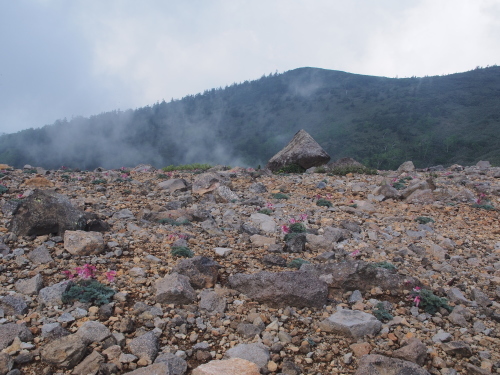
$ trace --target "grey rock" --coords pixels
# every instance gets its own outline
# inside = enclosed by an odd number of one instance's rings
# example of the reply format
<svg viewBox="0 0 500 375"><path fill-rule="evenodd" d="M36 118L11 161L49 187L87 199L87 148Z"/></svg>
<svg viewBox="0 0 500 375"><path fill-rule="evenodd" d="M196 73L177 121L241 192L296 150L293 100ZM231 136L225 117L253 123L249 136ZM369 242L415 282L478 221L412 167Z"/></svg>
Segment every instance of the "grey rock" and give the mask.
<svg viewBox="0 0 500 375"><path fill-rule="evenodd" d="M462 341L449 341L451 342L443 343L441 347L443 351L449 355L459 356L463 357L467 357L467 358L472 356L472 352L471 348L466 342Z"/></svg>
<svg viewBox="0 0 500 375"><path fill-rule="evenodd" d="M197 256L189 259L183 259L173 268L173 272L177 272L177 273L188 277L192 286L197 289L208 288L213 287L217 281L219 264L210 258L202 256Z"/></svg>
<svg viewBox="0 0 500 375"><path fill-rule="evenodd" d="M311 249L313 251L328 251L333 250L334 246L334 242L329 238L323 235L316 235L307 233L306 236L306 241L307 247Z"/></svg>
<svg viewBox="0 0 500 375"><path fill-rule="evenodd" d="M143 367L130 372L127 372L127 375L171 375L169 368L167 364L163 362L159 362L148 366L147 367Z"/></svg>
<svg viewBox="0 0 500 375"><path fill-rule="evenodd" d="M343 309L333 314L328 318L320 322L319 326L323 331L336 333L356 340L364 336L377 334L382 329L382 323L373 316L373 315L356 310L351 310Z"/></svg>
<svg viewBox="0 0 500 375"><path fill-rule="evenodd" d="M53 258L52 258L48 249L43 245L41 245L29 253L27 257L33 264L38 265L53 262Z"/></svg>
<svg viewBox="0 0 500 375"><path fill-rule="evenodd" d="M156 302L170 304L189 304L196 300L196 294L189 281L188 277L174 272L155 282L155 292Z"/></svg>
<svg viewBox="0 0 500 375"><path fill-rule="evenodd" d="M363 300L363 298L362 294L359 290L355 290L351 295L348 300L348 303L352 304Z"/></svg>
<svg viewBox="0 0 500 375"><path fill-rule="evenodd" d="M130 341L128 347L131 353L138 357L147 359L150 364L155 360L159 350L159 345L158 338L155 333L152 331L145 334L135 338Z"/></svg>
<svg viewBox="0 0 500 375"><path fill-rule="evenodd" d="M259 182L255 183L252 183L249 187L249 191L253 193L266 193L267 191L267 189L265 185Z"/></svg>
<svg viewBox="0 0 500 375"><path fill-rule="evenodd" d="M420 366L424 365L427 354L427 347L419 339L413 338L408 341L407 345L404 346L397 350L393 351L392 357L412 362L417 364Z"/></svg>
<svg viewBox="0 0 500 375"><path fill-rule="evenodd" d="M250 219L253 225L258 228L262 231L266 233L274 233L276 230L277 226L274 220L271 216L264 214L257 213L253 213L252 215L251 213Z"/></svg>
<svg viewBox="0 0 500 375"><path fill-rule="evenodd" d="M262 303L265 303L272 307L284 307L288 306L301 307L322 307L326 302L328 291L326 283L313 274L300 271L293 272L281 272L277 273L267 272L261 272L253 274L237 274L229 277L229 283L232 288Z"/></svg>
<svg viewBox="0 0 500 375"><path fill-rule="evenodd" d="M399 359L391 358L380 355L365 355L360 360L358 369L355 373L355 375L401 375L405 374L412 375L431 375L426 370L415 363Z"/></svg>
<svg viewBox="0 0 500 375"><path fill-rule="evenodd" d="M330 161L330 156L321 147L306 131L302 129L296 133L290 142L279 152L270 159L266 166L266 168L274 172L288 165L295 164L307 169L325 164Z"/></svg>
<svg viewBox="0 0 500 375"><path fill-rule="evenodd" d="M22 295L18 294L14 294L12 295L8 295L4 297L0 300L0 308L4 310L4 314L8 316L13 315L21 315L26 314L28 310L28 306L26 300Z"/></svg>
<svg viewBox="0 0 500 375"><path fill-rule="evenodd" d="M72 206L68 198L62 195L52 192L35 189L33 193L22 201L15 212L9 226L10 229L14 234L23 236L40 235L55 233L61 235L67 230L85 230L87 221L85 213Z"/></svg>
<svg viewBox="0 0 500 375"><path fill-rule="evenodd" d="M46 306L62 305L62 296L65 291L69 288L71 282L65 281L60 282L51 286L46 287L40 290L38 295L38 299L40 303Z"/></svg>
<svg viewBox="0 0 500 375"><path fill-rule="evenodd" d="M104 249L105 245L102 233L98 232L72 231L67 230L64 235L64 249L73 255L78 255L82 256L94 254L100 254Z"/></svg>
<svg viewBox="0 0 500 375"><path fill-rule="evenodd" d="M73 369L72 375L94 375L98 373L100 366L105 360L103 356L98 352L94 350L91 354L90 354L79 364Z"/></svg>
<svg viewBox="0 0 500 375"><path fill-rule="evenodd" d="M472 290L472 297L477 304L483 307L487 307L492 305L493 301L490 300L488 296L479 289L476 288Z"/></svg>
<svg viewBox="0 0 500 375"><path fill-rule="evenodd" d="M84 356L86 348L85 342L77 335L69 335L56 340L54 340L44 346L40 352L42 361L51 365L53 365L59 368L71 369L79 363Z"/></svg>
<svg viewBox="0 0 500 375"><path fill-rule="evenodd" d="M232 191L229 187L222 185L216 188L213 193L216 201L218 203L227 203L239 200L239 198L237 194Z"/></svg>
<svg viewBox="0 0 500 375"><path fill-rule="evenodd" d="M378 187L371 193L377 196L378 195L382 195L384 200L387 199L396 199L400 197L400 192L392 186L388 184L384 184L384 185Z"/></svg>
<svg viewBox="0 0 500 375"><path fill-rule="evenodd" d="M450 333L442 331L439 331L438 333L433 336L432 337L432 341L437 343L438 342L446 342L451 340L452 336Z"/></svg>
<svg viewBox="0 0 500 375"><path fill-rule="evenodd" d="M76 334L85 342L89 344L93 342L101 342L111 335L110 330L103 324L99 322L95 321L86 321L78 330Z"/></svg>
<svg viewBox="0 0 500 375"><path fill-rule="evenodd" d="M249 223L242 223L240 228L242 232L252 235L258 234L260 233L260 229L257 228Z"/></svg>
<svg viewBox="0 0 500 375"><path fill-rule="evenodd" d="M487 169L491 167L491 165L489 161L481 161L483 160L479 161L476 165L479 169Z"/></svg>
<svg viewBox="0 0 500 375"><path fill-rule="evenodd" d="M347 239L351 236L349 234L346 230L339 228L329 227L325 227L324 230L324 237L334 243Z"/></svg>
<svg viewBox="0 0 500 375"><path fill-rule="evenodd" d="M300 253L305 251L306 237L306 233L297 233L288 239L286 242L284 249L285 252L294 253Z"/></svg>
<svg viewBox="0 0 500 375"><path fill-rule="evenodd" d="M454 307L452 312L448 315L448 320L454 324L457 325L464 327L468 327L468 323L467 320L471 319L471 314L463 307L459 305Z"/></svg>
<svg viewBox="0 0 500 375"><path fill-rule="evenodd" d="M41 274L37 274L31 278L27 279L18 280L15 284L15 289L20 293L27 295L36 295L42 289L43 285L43 278Z"/></svg>
<svg viewBox="0 0 500 375"><path fill-rule="evenodd" d="M284 360L283 363L282 370L282 374L285 375L301 375L302 373L302 369L297 365L293 362L289 360Z"/></svg>
<svg viewBox="0 0 500 375"><path fill-rule="evenodd" d="M491 372L485 369L475 366L474 365L470 363L464 362L464 366L466 370L468 375L487 375L491 374Z"/></svg>
<svg viewBox="0 0 500 375"><path fill-rule="evenodd" d="M189 186L186 180L182 179L168 179L170 180L163 181L158 184L158 188L167 192L172 193L176 191L187 191Z"/></svg>
<svg viewBox="0 0 500 375"><path fill-rule="evenodd" d="M406 161L398 167L397 172L398 174L414 172L415 171L415 167L412 161Z"/></svg>
<svg viewBox="0 0 500 375"><path fill-rule="evenodd" d="M262 329L257 326L253 324L245 323L239 323L237 327L237 332L245 338L252 338L256 336L254 335L259 335L262 331Z"/></svg>
<svg viewBox="0 0 500 375"><path fill-rule="evenodd" d="M187 362L183 359L176 355L172 353L162 353L155 358L155 363L165 363L168 368L168 375L184 375L187 370Z"/></svg>
<svg viewBox="0 0 500 375"><path fill-rule="evenodd" d="M130 220L135 219L133 212L128 209L123 209L113 214L112 218L116 220Z"/></svg>
<svg viewBox="0 0 500 375"><path fill-rule="evenodd" d="M468 305L472 302L471 301L465 298L465 297L459 288L450 288L447 293L447 296L451 302L460 303L462 303Z"/></svg>
<svg viewBox="0 0 500 375"><path fill-rule="evenodd" d="M286 259L278 255L274 254L265 254L262 259L262 263L267 265L285 267L286 265Z"/></svg>
<svg viewBox="0 0 500 375"><path fill-rule="evenodd" d="M20 325L15 323L8 323L0 325L0 351L11 345L15 338L18 337L23 342L31 341L33 338L31 331L24 325Z"/></svg>
<svg viewBox="0 0 500 375"><path fill-rule="evenodd" d="M0 352L0 375L5 375L13 368L14 364L14 360L10 355L6 353Z"/></svg>
<svg viewBox="0 0 500 375"><path fill-rule="evenodd" d="M253 343L251 344L240 344L226 351L225 358L229 359L234 358L239 358L247 360L256 364L260 368L266 367L270 357L269 351L267 347L260 343Z"/></svg>
<svg viewBox="0 0 500 375"><path fill-rule="evenodd" d="M211 313L218 313L223 314L226 308L227 303L226 298L211 290L206 289L201 292L200 297L199 307Z"/></svg>
<svg viewBox="0 0 500 375"><path fill-rule="evenodd" d="M203 195L210 192L214 191L218 187L226 183L226 179L222 177L218 174L213 172L208 172L196 176L193 181L192 190L193 194Z"/></svg>
<svg viewBox="0 0 500 375"><path fill-rule="evenodd" d="M50 339L56 339L71 334L66 329L62 327L60 323L55 322L53 323L46 323L42 326L41 333L42 337L44 337Z"/></svg>

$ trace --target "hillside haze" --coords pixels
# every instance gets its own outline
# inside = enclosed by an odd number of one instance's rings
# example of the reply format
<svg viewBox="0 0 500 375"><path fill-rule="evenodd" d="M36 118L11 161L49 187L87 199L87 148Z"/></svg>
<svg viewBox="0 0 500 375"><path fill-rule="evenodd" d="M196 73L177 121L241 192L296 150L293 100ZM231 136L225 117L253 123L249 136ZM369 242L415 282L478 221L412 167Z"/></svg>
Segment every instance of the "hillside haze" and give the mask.
<svg viewBox="0 0 500 375"><path fill-rule="evenodd" d="M56 169L62 165L90 170L96 167L115 168L146 163L160 166L198 162L252 166L263 165L290 140L299 129L305 129L333 158L352 157L369 166L380 169L393 169L406 160L412 160L417 167L456 163L469 165L481 160L488 160L496 165L500 164L500 67L495 66L446 76L400 78L377 77L313 68L300 68L280 74L272 74L257 80L211 90L170 102L163 102L133 110L107 112L87 118L80 117L57 121L51 125L0 136L0 162L20 167L26 164Z"/></svg>

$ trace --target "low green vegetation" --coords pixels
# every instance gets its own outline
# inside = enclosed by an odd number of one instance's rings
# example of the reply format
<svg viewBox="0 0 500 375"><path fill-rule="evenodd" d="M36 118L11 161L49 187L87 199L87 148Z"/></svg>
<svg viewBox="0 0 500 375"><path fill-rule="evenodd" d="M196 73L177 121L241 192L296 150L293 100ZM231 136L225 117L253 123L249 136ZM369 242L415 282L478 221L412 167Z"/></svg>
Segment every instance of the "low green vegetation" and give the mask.
<svg viewBox="0 0 500 375"><path fill-rule="evenodd" d="M495 209L495 208L492 204L488 203L484 203L480 204L473 204L472 207L482 209L489 211L494 211Z"/></svg>
<svg viewBox="0 0 500 375"><path fill-rule="evenodd" d="M329 208L333 206L332 202L326 199L325 199L322 198L317 200L316 205L322 207L327 207Z"/></svg>
<svg viewBox="0 0 500 375"><path fill-rule="evenodd" d="M174 226L190 225L191 224L189 220L188 219L178 220L171 218L164 218L157 221L161 224L166 224Z"/></svg>
<svg viewBox="0 0 500 375"><path fill-rule="evenodd" d="M170 165L161 169L165 172L180 171L205 171L213 167L213 166L209 164L205 164L193 163L194 164L174 165Z"/></svg>
<svg viewBox="0 0 500 375"><path fill-rule="evenodd" d="M431 290L425 289L421 289L419 290L414 290L410 295L414 298L418 297L419 301L418 306L428 313L432 315L439 311L440 308L443 308L450 312L454 309L446 303L448 302L446 298L436 296Z"/></svg>
<svg viewBox="0 0 500 375"><path fill-rule="evenodd" d="M371 263L371 266L378 268L382 268L390 270L394 270L397 268L391 263L386 261L382 261L382 262Z"/></svg>
<svg viewBox="0 0 500 375"><path fill-rule="evenodd" d="M272 198L281 200L285 200L289 199L289 196L287 194L281 193L276 193L272 195Z"/></svg>
<svg viewBox="0 0 500 375"><path fill-rule="evenodd" d="M393 319L393 317L389 312L384 306L383 302L379 302L375 307L374 311L373 309L373 314L379 321L384 322L389 321Z"/></svg>
<svg viewBox="0 0 500 375"><path fill-rule="evenodd" d="M95 185L100 184L106 184L107 182L107 180L105 179L96 179L91 182L91 183Z"/></svg>
<svg viewBox="0 0 500 375"><path fill-rule="evenodd" d="M276 171L275 174L293 174L291 173L299 174L303 173L307 170L306 169L296 164L289 164Z"/></svg>
<svg viewBox="0 0 500 375"><path fill-rule="evenodd" d="M259 213L267 215L270 215L274 212L270 209L268 208L264 208L262 209L261 209L257 212Z"/></svg>
<svg viewBox="0 0 500 375"><path fill-rule="evenodd" d="M415 220L417 223L422 224L434 223L435 222L432 218L421 216L419 218L418 216Z"/></svg>
<svg viewBox="0 0 500 375"><path fill-rule="evenodd" d="M5 193L9 191L8 190L7 186L0 184L0 195Z"/></svg>
<svg viewBox="0 0 500 375"><path fill-rule="evenodd" d="M194 256L194 252L187 247L185 246L173 246L171 252L172 255L176 257L180 257L191 258Z"/></svg>
<svg viewBox="0 0 500 375"><path fill-rule="evenodd" d="M110 303L115 291L109 287L102 284L96 280L92 279L88 280L79 280L76 282L70 282L70 287L62 294L62 302L66 304L71 303L75 301L79 301L83 303L91 303L95 305L101 305Z"/></svg>

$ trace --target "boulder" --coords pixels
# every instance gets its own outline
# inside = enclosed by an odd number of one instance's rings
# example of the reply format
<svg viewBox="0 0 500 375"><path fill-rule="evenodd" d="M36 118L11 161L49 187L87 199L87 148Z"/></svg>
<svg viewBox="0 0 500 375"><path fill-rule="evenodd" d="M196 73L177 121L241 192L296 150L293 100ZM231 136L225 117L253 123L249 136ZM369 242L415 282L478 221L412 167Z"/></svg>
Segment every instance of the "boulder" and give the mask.
<svg viewBox="0 0 500 375"><path fill-rule="evenodd" d="M44 288L39 291L38 298L39 302L43 305L47 306L62 305L62 296L65 291L70 287L70 283L66 280L61 282L60 282Z"/></svg>
<svg viewBox="0 0 500 375"><path fill-rule="evenodd" d="M173 272L187 276L193 288L200 289L213 287L217 281L219 264L210 258L202 256L198 256L188 259L183 259L173 268Z"/></svg>
<svg viewBox="0 0 500 375"><path fill-rule="evenodd" d="M382 324L375 316L361 311L343 309L333 314L328 318L320 322L319 326L323 331L330 332L351 338L355 340L359 339L367 335L375 335L381 330Z"/></svg>
<svg viewBox="0 0 500 375"><path fill-rule="evenodd" d="M27 295L36 295L42 289L43 285L43 278L41 274L37 274L31 278L27 279L18 280L14 285L16 290L20 293Z"/></svg>
<svg viewBox="0 0 500 375"><path fill-rule="evenodd" d="M183 179L168 179L170 180L163 181L158 184L158 188L165 191L169 193L172 193L176 191L187 191L188 189L188 183Z"/></svg>
<svg viewBox="0 0 500 375"><path fill-rule="evenodd" d="M267 168L274 172L279 170L286 166L294 164L306 169L326 164L331 159L327 152L303 129L296 133L288 145L270 159L266 167Z"/></svg>
<svg viewBox="0 0 500 375"><path fill-rule="evenodd" d="M226 298L220 295L216 291L206 289L201 292L200 297L199 308L207 311L210 313L218 313L223 314L226 308L227 303Z"/></svg>
<svg viewBox="0 0 500 375"><path fill-rule="evenodd" d="M64 235L64 249L73 255L80 255L82 256L87 255L98 254L103 251L105 246L103 237L102 233L98 232L87 232L79 230L75 231L67 230Z"/></svg>
<svg viewBox="0 0 500 375"><path fill-rule="evenodd" d="M226 351L225 357L229 359L234 358L240 358L254 363L260 368L264 368L269 360L270 356L268 348L261 343L253 343L251 344L239 344L232 348Z"/></svg>
<svg viewBox="0 0 500 375"><path fill-rule="evenodd" d="M85 321L80 327L76 333L80 338L88 344L95 342L101 342L112 335L108 327L101 323L96 321Z"/></svg>
<svg viewBox="0 0 500 375"><path fill-rule="evenodd" d="M28 305L23 295L15 293L17 294L8 295L0 299L0 307L4 312L4 314L8 316L13 315L22 315L28 313Z"/></svg>
<svg viewBox="0 0 500 375"><path fill-rule="evenodd" d="M87 346L84 340L74 333L73 335L65 336L52 341L43 347L40 352L42 361L50 365L53 365L59 368L71 369L79 363L84 356Z"/></svg>
<svg viewBox="0 0 500 375"><path fill-rule="evenodd" d="M398 167L397 172L399 174L406 173L410 173L415 171L415 167L412 161L406 161Z"/></svg>
<svg viewBox="0 0 500 375"><path fill-rule="evenodd" d="M94 350L91 354L89 354L81 363L76 366L72 372L72 375L82 375L97 374L99 370L101 364L105 362L104 357L98 352Z"/></svg>
<svg viewBox="0 0 500 375"><path fill-rule="evenodd" d="M68 198L62 195L47 191L43 191L36 189L31 195L22 201L13 214L13 218L9 224L9 229L14 233L21 236L42 235L54 233L61 235L67 230L85 230L87 222L86 215L71 204Z"/></svg>
<svg viewBox="0 0 500 375"><path fill-rule="evenodd" d="M226 180L218 174L213 172L207 172L196 176L193 182L192 189L193 194L203 195L210 192L214 191L218 187L225 184Z"/></svg>
<svg viewBox="0 0 500 375"><path fill-rule="evenodd" d="M155 363L165 363L168 368L168 375L184 375L187 370L187 362L180 357L172 353L162 353L155 359Z"/></svg>
<svg viewBox="0 0 500 375"><path fill-rule="evenodd" d="M404 374L421 375L431 375L426 370L415 363L399 359L391 358L380 355L368 355L360 358L358 370L355 373L355 375L400 375Z"/></svg>
<svg viewBox="0 0 500 375"><path fill-rule="evenodd" d="M232 191L229 187L221 185L217 187L214 191L214 196L217 203L225 203L234 202L238 200L239 200L239 198L237 194Z"/></svg>
<svg viewBox="0 0 500 375"><path fill-rule="evenodd" d="M392 355L395 358L397 358L415 363L420 366L424 365L427 354L427 349L426 345L422 343L423 342L416 338L413 338L408 341L407 345L404 346L399 349L395 350Z"/></svg>
<svg viewBox="0 0 500 375"><path fill-rule="evenodd" d="M33 338L31 331L24 325L13 323L8 323L0 325L0 351L6 348L11 345L15 338L19 337L20 340L24 342L31 341Z"/></svg>
<svg viewBox="0 0 500 375"><path fill-rule="evenodd" d="M27 257L33 264L38 265L53 262L53 258L52 258L48 249L43 245L41 245L29 253Z"/></svg>
<svg viewBox="0 0 500 375"><path fill-rule="evenodd" d="M155 282L155 290L156 302L170 304L179 304L179 305L191 303L196 300L196 294L194 290L191 286L188 277L177 273L172 273Z"/></svg>
<svg viewBox="0 0 500 375"><path fill-rule="evenodd" d="M150 331L150 332L135 338L130 341L128 345L130 352L136 356L141 359L147 359L148 363L152 363L155 359L158 353L159 349L159 345L158 338L154 332Z"/></svg>
<svg viewBox="0 0 500 375"><path fill-rule="evenodd" d="M250 217L250 219L253 225L259 229L266 233L273 233L275 232L277 227L276 223L272 217L268 215L259 213L252 213Z"/></svg>
<svg viewBox="0 0 500 375"><path fill-rule="evenodd" d="M327 284L314 274L298 271L291 271L274 273L265 271L253 274L237 274L229 277L229 285L234 289L261 303L265 303L272 307L284 307L288 306L301 307L321 307L326 304L328 289Z"/></svg>

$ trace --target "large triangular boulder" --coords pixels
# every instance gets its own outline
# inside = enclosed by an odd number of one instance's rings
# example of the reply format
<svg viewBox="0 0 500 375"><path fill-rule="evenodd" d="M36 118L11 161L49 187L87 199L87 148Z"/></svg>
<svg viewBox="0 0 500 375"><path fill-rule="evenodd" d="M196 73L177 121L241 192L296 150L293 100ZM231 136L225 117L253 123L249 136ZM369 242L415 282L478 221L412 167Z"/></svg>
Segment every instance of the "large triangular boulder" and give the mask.
<svg viewBox="0 0 500 375"><path fill-rule="evenodd" d="M274 172L293 164L298 165L305 169L326 164L330 161L330 157L327 153L306 131L302 129L296 133L288 145L270 159L266 167L267 168Z"/></svg>

